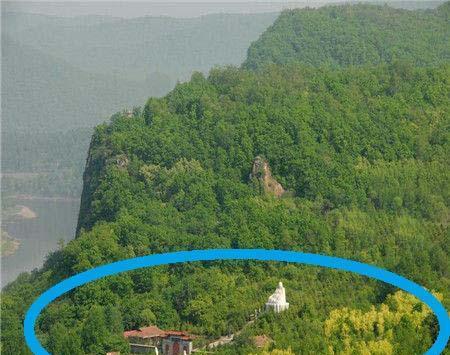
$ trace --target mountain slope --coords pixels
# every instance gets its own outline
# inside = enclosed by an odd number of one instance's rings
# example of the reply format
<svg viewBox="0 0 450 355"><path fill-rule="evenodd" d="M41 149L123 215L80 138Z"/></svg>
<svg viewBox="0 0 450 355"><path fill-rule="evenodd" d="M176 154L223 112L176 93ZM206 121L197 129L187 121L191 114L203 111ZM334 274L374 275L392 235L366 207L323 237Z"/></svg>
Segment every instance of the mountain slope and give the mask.
<svg viewBox="0 0 450 355"><path fill-rule="evenodd" d="M43 175L39 177L31 175L27 181L16 179L14 174L7 177L2 186L3 193L10 194L20 193L49 196L68 195L78 197L80 193L81 177L93 125L109 118L113 112L142 103L148 95L162 95L169 89L170 79L157 73L150 75L144 80L134 81L108 75L88 73L54 57L28 46L19 43L4 35L2 39L2 172L13 172L37 173Z"/></svg>
<svg viewBox="0 0 450 355"><path fill-rule="evenodd" d="M394 65L334 71L291 66L254 73L232 68L212 71L208 79L196 73L190 82L178 86L164 98L149 100L142 114L113 116L111 124L98 126L92 140L85 175L78 237L50 257L42 270L19 280L8 287L2 315L7 322L13 322L21 316L23 309L35 295L58 280L101 264L134 256L176 250L215 248L277 248L334 255L362 261L392 270L444 295L444 304L448 305L449 278L447 233L449 192L446 159L448 151L448 65L430 70ZM256 307L262 307L266 297L278 280L283 280L289 291L290 310L281 317L264 316L246 333L248 337L262 331L283 348L290 346L295 353L327 353L324 325L332 310L348 307L366 310L385 299L393 290L374 281L343 273L291 265L227 262L223 263L197 263L138 271L109 278L81 287L47 308L37 328L56 341L43 340L52 352L64 344L63 330L69 327L83 354L127 349L117 328L103 331L102 340L93 342L91 322L105 324L102 318L114 312L126 330L153 323L166 329L183 327L199 335L200 342L240 329ZM392 338L379 337L396 352L423 353L433 340L433 319L420 320L420 335L406 323L397 324ZM256 156L267 158L273 177L288 191L280 198L260 190L258 175L249 178ZM223 354L256 352L247 337L230 348L218 349ZM10 333L2 338L3 346L21 353L20 345ZM333 345L339 348L339 336L333 331Z"/></svg>
<svg viewBox="0 0 450 355"><path fill-rule="evenodd" d="M284 64L294 62L298 62L314 66L327 65L334 67L391 62L398 60L407 60L418 65L436 65L450 60L450 28L448 24L448 2L434 10L410 11L383 6L364 5L328 6L317 9L305 9L289 10L282 13L275 22L248 50L248 57L242 66L254 69L268 63Z"/></svg>

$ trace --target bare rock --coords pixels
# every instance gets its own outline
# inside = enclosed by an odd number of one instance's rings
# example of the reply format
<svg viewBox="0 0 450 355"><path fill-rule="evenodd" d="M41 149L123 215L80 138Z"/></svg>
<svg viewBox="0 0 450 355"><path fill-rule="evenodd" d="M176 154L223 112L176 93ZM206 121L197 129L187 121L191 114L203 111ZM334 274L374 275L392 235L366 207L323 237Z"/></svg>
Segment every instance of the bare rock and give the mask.
<svg viewBox="0 0 450 355"><path fill-rule="evenodd" d="M250 179L255 179L259 181L260 185L265 193L270 193L278 197L282 196L285 192L285 190L281 184L272 176L271 172L270 167L267 160L263 159L261 156L257 156L253 163L252 171L250 175Z"/></svg>

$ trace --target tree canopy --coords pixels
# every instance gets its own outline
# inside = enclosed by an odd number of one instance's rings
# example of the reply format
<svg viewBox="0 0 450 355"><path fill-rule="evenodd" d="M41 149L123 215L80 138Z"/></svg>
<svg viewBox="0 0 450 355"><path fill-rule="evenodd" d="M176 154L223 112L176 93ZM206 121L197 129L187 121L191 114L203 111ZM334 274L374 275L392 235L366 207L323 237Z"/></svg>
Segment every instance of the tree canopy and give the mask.
<svg viewBox="0 0 450 355"><path fill-rule="evenodd" d="M333 67L352 66L366 64L392 63L397 60L404 60L422 66L435 65L449 61L450 55L450 29L448 25L450 3L446 2L436 9L411 11L403 9L394 9L388 6L378 6L366 4L352 4L336 6L325 6L318 9L297 9L284 11L259 39L250 46L244 67L256 69L268 63L285 64L295 62L314 66L325 65Z"/></svg>

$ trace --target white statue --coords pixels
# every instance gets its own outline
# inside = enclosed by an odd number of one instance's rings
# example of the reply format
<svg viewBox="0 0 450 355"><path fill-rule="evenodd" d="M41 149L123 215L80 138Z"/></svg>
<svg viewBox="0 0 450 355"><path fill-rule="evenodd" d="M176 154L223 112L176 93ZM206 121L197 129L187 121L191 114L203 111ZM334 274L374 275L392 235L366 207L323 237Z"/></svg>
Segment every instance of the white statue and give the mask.
<svg viewBox="0 0 450 355"><path fill-rule="evenodd" d="M276 312L276 313L280 313L280 312L288 309L290 304L286 302L286 294L285 289L283 286L282 282L279 282L277 287L275 291L269 298L267 303L266 304L266 310L272 310Z"/></svg>

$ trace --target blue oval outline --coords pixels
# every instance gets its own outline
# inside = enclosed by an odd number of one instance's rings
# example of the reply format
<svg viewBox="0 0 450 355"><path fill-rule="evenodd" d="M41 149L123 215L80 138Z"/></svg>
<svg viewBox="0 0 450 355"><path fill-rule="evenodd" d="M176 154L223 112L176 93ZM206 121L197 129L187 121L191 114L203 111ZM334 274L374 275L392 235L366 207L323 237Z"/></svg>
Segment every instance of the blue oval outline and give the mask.
<svg viewBox="0 0 450 355"><path fill-rule="evenodd" d="M441 353L446 346L450 335L450 318L445 308L434 296L423 287L418 284L390 271L352 260L324 255L280 250L252 249L208 249L204 250L183 251L150 255L123 260L100 266L75 275L64 280L47 290L36 299L26 313L24 321L24 334L27 345L34 354L45 355L49 354L37 339L34 328L35 323L42 310L56 298L77 287L103 277L140 268L179 263L201 261L236 260L273 261L288 262L319 266L351 272L379 280L397 287L413 295L429 306L437 317L439 325L439 333L432 347L427 351L425 355L436 355Z"/></svg>

